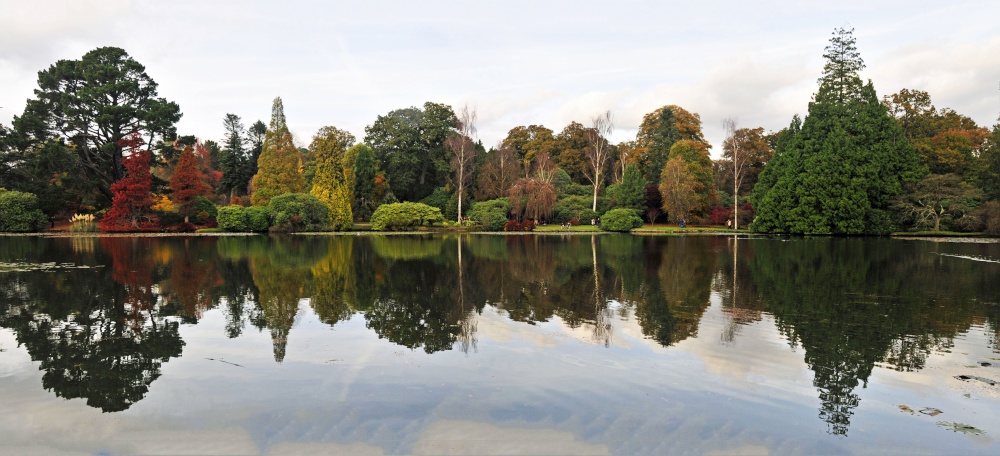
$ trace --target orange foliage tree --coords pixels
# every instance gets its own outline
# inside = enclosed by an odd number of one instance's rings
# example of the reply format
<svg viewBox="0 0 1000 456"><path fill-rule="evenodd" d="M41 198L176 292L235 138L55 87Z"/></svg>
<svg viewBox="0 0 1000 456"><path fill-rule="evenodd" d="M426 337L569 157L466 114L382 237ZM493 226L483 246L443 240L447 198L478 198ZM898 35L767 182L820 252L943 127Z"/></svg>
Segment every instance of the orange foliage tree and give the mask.
<svg viewBox="0 0 1000 456"><path fill-rule="evenodd" d="M151 193L152 177L150 173L151 153L147 150L139 150L143 142L138 132L133 132L121 140L119 145L129 152L127 157L123 159L123 164L126 170L126 176L113 184L111 190L113 194L112 207L100 222L101 230L107 232L136 231L151 231L159 229L156 217L152 215L151 208L154 202Z"/></svg>
<svg viewBox="0 0 1000 456"><path fill-rule="evenodd" d="M205 182L204 176L197 164L197 160L190 145L182 151L170 180L169 186L172 191L171 200L179 207L181 212L185 217L185 222L188 222L193 202L197 197L210 194L212 190Z"/></svg>

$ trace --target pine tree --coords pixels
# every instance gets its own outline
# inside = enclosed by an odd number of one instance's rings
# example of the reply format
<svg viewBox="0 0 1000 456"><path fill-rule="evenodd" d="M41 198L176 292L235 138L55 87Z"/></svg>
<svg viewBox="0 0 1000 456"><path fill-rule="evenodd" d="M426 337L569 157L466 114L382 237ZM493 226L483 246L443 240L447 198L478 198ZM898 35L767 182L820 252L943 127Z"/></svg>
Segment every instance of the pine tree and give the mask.
<svg viewBox="0 0 1000 456"><path fill-rule="evenodd" d="M317 133L313 139L310 149L315 161L315 175L310 193L315 196L329 208L329 222L333 230L341 231L349 229L353 221L353 215L351 207L352 200L350 190L350 186L346 179L343 164L343 160L346 148L350 146L354 139L353 135L345 131L332 127L322 127Z"/></svg>
<svg viewBox="0 0 1000 456"><path fill-rule="evenodd" d="M644 200L646 195L645 190L645 182L642 176L641 172L636 164L629 164L625 169L621 183L616 186L613 197L616 207L632 209L640 216L645 212Z"/></svg>
<svg viewBox="0 0 1000 456"><path fill-rule="evenodd" d="M752 200L757 210L757 218L750 228L755 231L806 234L888 234L894 226L889 208L892 197L902 192L904 183L916 181L923 174L917 154L903 136L902 130L879 100L871 82L862 85L857 73L864 65L854 46L854 39L849 30L837 29L825 55L827 61L819 90L809 106L809 112L798 131L795 122L758 181Z"/></svg>
<svg viewBox="0 0 1000 456"><path fill-rule="evenodd" d="M246 136L246 131L239 116L232 114L226 114L224 121L226 132L223 153L220 163L220 168L223 173L219 188L220 193L228 194L232 196L246 194L246 185L253 175L247 175L249 156L246 147L248 140Z"/></svg>
<svg viewBox="0 0 1000 456"><path fill-rule="evenodd" d="M292 136L287 126L283 109L283 105L280 96L273 101L270 125L266 132L256 174L252 180L252 192L251 201L254 206L266 206L273 197L286 193L303 193L306 189L306 183L302 173L303 167L303 160L300 152L294 145Z"/></svg>

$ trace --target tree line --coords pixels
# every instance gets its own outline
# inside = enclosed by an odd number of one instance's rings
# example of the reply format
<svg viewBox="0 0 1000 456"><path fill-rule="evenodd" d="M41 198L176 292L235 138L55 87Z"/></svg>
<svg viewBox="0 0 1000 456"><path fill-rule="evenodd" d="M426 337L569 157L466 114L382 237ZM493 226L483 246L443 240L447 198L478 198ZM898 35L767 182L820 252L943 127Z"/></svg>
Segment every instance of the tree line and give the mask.
<svg viewBox="0 0 1000 456"><path fill-rule="evenodd" d="M735 117L724 119L723 157L713 161L699 114L668 104L645 115L635 139L613 144L608 139L615 129L613 112L596 113L586 123L572 122L559 132L542 125L515 126L500 142L487 148L476 136L477 109L429 102L380 114L365 130L363 139L334 126L321 127L306 148L296 147L279 97L274 100L269 125L259 120L247 126L237 113L224 116L225 136L219 142L176 134L179 106L158 96L156 83L125 50L109 47L95 49L78 60L62 60L39 72L38 86L22 114L0 130L0 230L31 231L50 221L81 213L98 215L97 227L106 231L182 230L218 224L226 229L343 230L372 219L380 208L388 220L436 209L441 215L400 222L404 226L438 220L490 229L533 227L535 223L589 223L616 209L615 218L625 211L639 224L677 222L724 225L761 232L809 234L884 234L898 230L1000 231L1000 124L987 128L949 108L935 108L928 93L908 88L878 99L873 83L859 78L864 65L851 29L836 29L824 54L826 64L805 118L795 115L787 128L766 133L763 127L741 127Z"/></svg>

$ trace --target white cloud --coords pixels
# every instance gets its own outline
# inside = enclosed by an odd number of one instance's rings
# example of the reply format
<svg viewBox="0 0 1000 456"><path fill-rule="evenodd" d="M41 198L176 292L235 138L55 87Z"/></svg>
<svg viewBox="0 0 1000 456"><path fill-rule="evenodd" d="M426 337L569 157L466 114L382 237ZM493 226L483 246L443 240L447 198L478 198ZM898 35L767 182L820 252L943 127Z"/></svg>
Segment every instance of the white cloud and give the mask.
<svg viewBox="0 0 1000 456"><path fill-rule="evenodd" d="M179 125L180 132L220 140L225 113L239 114L247 124L268 118L271 99L283 97L290 126L304 145L322 125L335 125L363 138L365 128L380 114L429 101L475 105L480 111L480 138L490 147L517 125L542 124L558 132L573 119L584 123L596 113L610 108L616 115L615 142L631 138L645 113L671 103L700 114L714 154L721 154L721 119L735 115L743 126L777 130L787 125L794 113L804 114L822 67L822 51L833 27L853 25L859 48L880 93L891 93L902 87L928 89L937 105L951 107L983 124L994 122L999 108L997 85L1000 77L1000 33L990 19L1000 13L1000 4L972 0L958 3L849 1L823 5L794 2L708 4L537 2L507 2L500 4L369 2L355 4L300 2L277 4L184 1L26 2L0 0L2 39L0 45L0 123L19 113L34 87L36 73L60 58L78 58L94 47L111 45L125 48L160 85L160 95L179 104L184 115Z"/></svg>

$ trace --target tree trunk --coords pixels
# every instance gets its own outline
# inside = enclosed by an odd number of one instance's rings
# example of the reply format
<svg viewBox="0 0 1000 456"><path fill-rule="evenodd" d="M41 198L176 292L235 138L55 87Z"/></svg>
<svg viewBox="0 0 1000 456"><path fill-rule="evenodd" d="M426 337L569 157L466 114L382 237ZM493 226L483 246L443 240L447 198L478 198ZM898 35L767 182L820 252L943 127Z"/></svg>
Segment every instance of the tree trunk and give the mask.
<svg viewBox="0 0 1000 456"><path fill-rule="evenodd" d="M596 182L597 181L595 178L595 182L593 192L593 196L592 211L596 212L597 206L598 190L598 186Z"/></svg>

